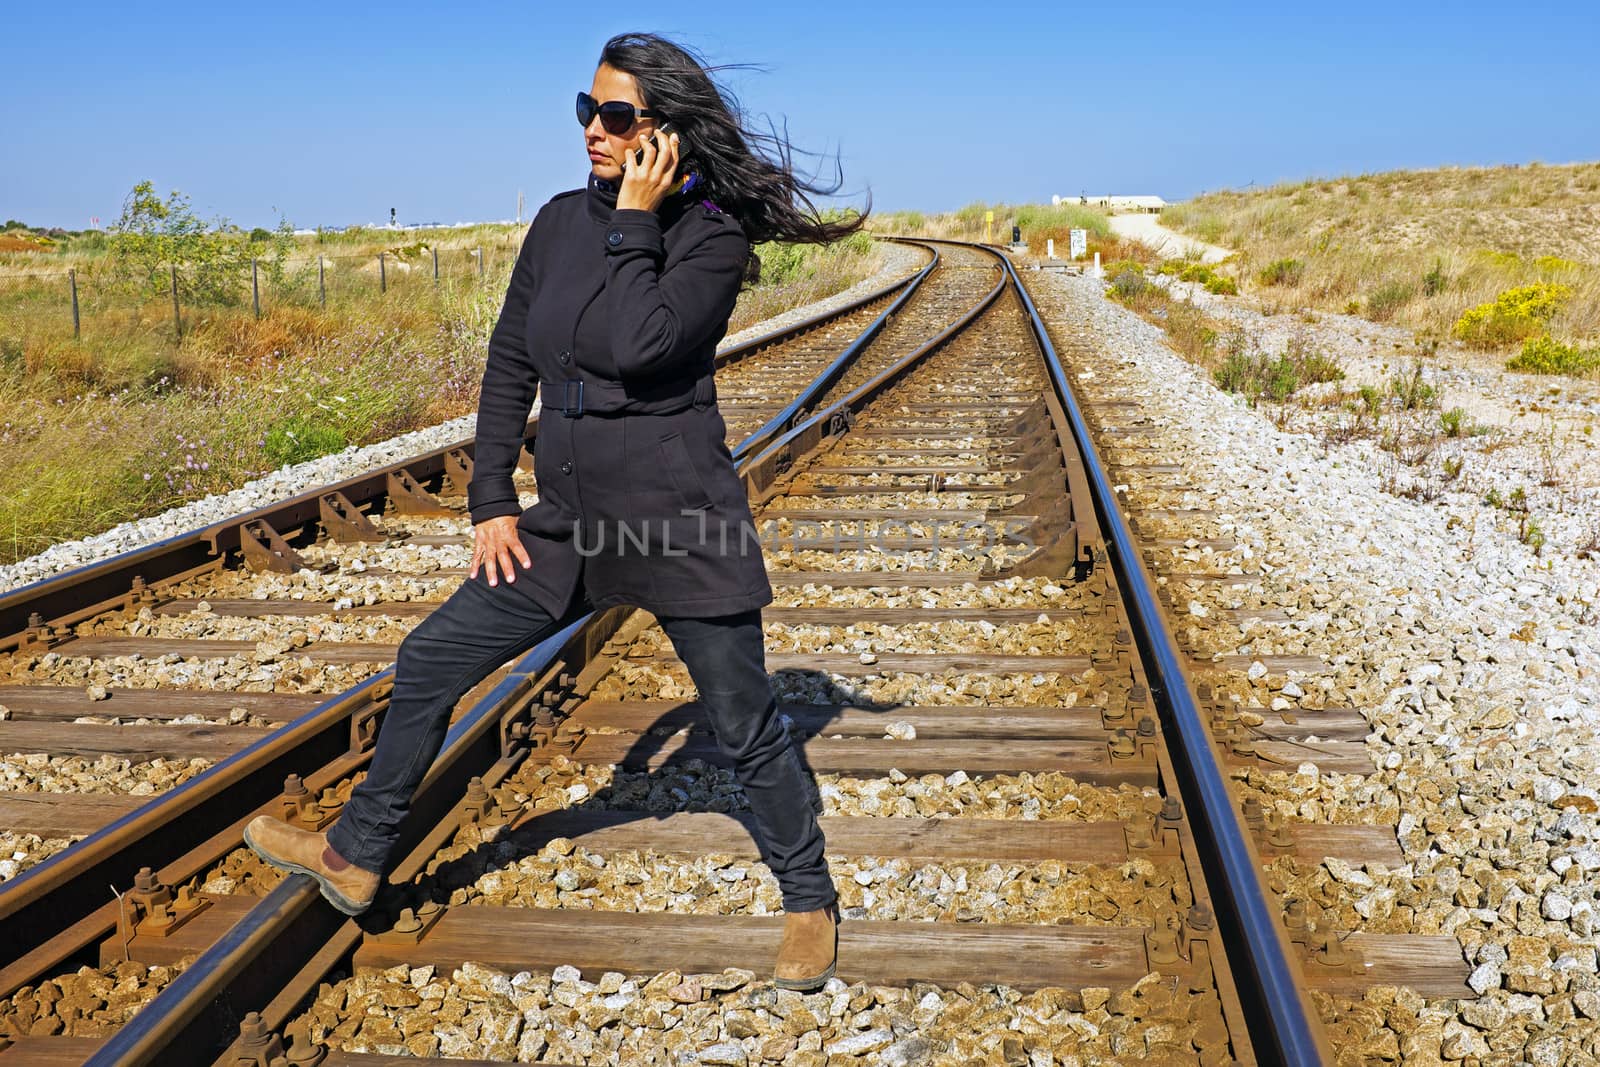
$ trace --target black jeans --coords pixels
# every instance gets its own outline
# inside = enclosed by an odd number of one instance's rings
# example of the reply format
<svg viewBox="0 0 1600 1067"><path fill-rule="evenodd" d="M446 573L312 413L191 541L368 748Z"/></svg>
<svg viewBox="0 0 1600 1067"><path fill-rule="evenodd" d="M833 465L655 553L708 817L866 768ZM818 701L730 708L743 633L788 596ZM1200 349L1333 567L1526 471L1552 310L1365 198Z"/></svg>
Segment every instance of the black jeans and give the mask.
<svg viewBox="0 0 1600 1067"><path fill-rule="evenodd" d="M587 609L580 593L564 617L556 620L511 582L490 587L482 570L476 579L469 579L400 643L392 693L367 776L353 791L337 822L328 831L328 843L345 859L366 870L385 871L415 791L442 745L451 711L461 696L501 665L569 625ZM786 911L809 911L835 903L836 894L825 859L814 789L780 720L766 671L760 609L716 617L661 617L657 619L690 673L719 743L745 793L753 813L761 855L779 882Z"/></svg>

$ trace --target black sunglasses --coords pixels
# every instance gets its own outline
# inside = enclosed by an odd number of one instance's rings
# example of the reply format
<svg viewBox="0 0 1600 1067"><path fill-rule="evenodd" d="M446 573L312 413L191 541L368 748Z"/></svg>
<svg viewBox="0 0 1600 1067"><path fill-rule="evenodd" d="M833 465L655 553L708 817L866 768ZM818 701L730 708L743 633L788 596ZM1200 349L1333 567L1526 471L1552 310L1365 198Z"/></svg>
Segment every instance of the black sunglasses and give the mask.
<svg viewBox="0 0 1600 1067"><path fill-rule="evenodd" d="M576 110L578 121L586 128L598 113L603 127L608 133L619 136L628 132L639 118L657 118L661 113L655 109L637 108L631 102L617 101L597 102L594 97L586 92L581 91L577 93Z"/></svg>

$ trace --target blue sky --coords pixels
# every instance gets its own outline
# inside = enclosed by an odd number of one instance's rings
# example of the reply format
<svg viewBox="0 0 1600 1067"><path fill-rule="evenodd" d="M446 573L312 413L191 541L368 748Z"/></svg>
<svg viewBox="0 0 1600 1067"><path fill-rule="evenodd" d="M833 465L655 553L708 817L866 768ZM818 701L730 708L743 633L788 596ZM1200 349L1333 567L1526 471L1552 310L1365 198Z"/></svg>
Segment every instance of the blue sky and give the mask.
<svg viewBox="0 0 1600 1067"><path fill-rule="evenodd" d="M869 187L878 209L946 210L974 200L1047 201L1052 193L1156 193L1174 200L1217 187L1407 167L1600 158L1600 77L1594 73L1600 5L1439 3L1085 4L717 3L337 3L222 4L175 0L143 10L123 3L13 3L5 5L7 87L0 102L0 216L74 228L115 220L126 192L141 178L189 194L201 215L270 226L282 212L298 227L384 221L392 205L403 222L511 218L521 188L530 214L553 193L581 185L589 168L571 98L590 83L601 43L614 32L652 29L695 46L712 61L762 65L725 75L748 112L786 122L797 147L842 156L845 201L860 204Z"/></svg>

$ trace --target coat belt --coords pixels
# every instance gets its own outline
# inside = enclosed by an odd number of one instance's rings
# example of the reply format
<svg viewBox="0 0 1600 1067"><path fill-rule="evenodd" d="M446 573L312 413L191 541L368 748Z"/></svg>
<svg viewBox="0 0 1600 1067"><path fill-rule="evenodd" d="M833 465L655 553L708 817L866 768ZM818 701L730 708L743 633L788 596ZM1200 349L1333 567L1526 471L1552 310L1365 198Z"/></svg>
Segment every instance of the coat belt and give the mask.
<svg viewBox="0 0 1600 1067"><path fill-rule="evenodd" d="M709 373L696 379L692 390L671 398L668 406L663 408L652 407L642 410L635 408L598 408L585 406L585 381L581 379L566 379L550 382L551 386L559 388L559 404L551 404L551 410L569 418L589 416L616 417L631 414L673 414L699 403L709 403L715 399L714 378Z"/></svg>

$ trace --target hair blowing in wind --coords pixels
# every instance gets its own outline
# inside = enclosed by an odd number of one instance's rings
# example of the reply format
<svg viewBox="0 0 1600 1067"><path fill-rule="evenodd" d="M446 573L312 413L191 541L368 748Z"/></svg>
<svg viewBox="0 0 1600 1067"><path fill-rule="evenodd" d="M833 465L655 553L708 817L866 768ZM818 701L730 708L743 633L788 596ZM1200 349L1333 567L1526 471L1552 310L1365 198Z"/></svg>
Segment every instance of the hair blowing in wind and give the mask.
<svg viewBox="0 0 1600 1067"><path fill-rule="evenodd" d="M869 191L866 211L839 219L824 219L810 197L834 194L843 183L841 169L830 187L797 178L793 168L793 148L783 135L756 132L744 125L736 96L713 81L708 72L726 67L708 67L687 48L653 33L624 33L610 38L604 46L599 61L634 76L646 106L661 110L681 134L704 183L705 196L739 221L752 246L765 241L825 244L860 231L872 206Z"/></svg>

